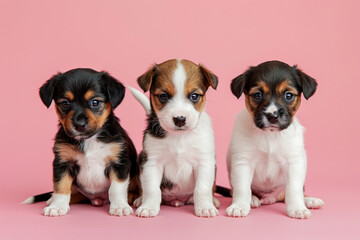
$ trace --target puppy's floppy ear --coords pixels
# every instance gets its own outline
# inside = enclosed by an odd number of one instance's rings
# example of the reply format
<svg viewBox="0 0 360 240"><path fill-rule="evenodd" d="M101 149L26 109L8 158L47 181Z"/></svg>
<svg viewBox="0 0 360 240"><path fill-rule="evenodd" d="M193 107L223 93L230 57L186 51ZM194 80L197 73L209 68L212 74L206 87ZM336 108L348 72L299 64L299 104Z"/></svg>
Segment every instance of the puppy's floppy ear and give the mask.
<svg viewBox="0 0 360 240"><path fill-rule="evenodd" d="M238 99L241 96L244 90L246 82L252 72L252 68L250 68L244 73L238 76L232 80L231 85L231 90L234 96L235 95Z"/></svg>
<svg viewBox="0 0 360 240"><path fill-rule="evenodd" d="M143 91L145 92L149 90L151 86L153 80L157 67L157 66L155 63L152 67L137 79L138 84Z"/></svg>
<svg viewBox="0 0 360 240"><path fill-rule="evenodd" d="M317 83L316 80L306 74L299 69L297 69L297 65L294 65L293 68L295 70L297 78L302 89L303 94L306 100L308 100L315 92L317 87Z"/></svg>
<svg viewBox="0 0 360 240"><path fill-rule="evenodd" d="M109 100L112 108L114 109L121 103L124 98L125 94L125 89L124 85L117 80L106 72L101 72L102 76L101 76L104 83L105 89L108 95Z"/></svg>
<svg viewBox="0 0 360 240"><path fill-rule="evenodd" d="M50 107L53 98L54 90L54 86L57 81L62 77L62 73L58 73L58 74L53 76L53 77L48 80L40 87L39 92L40 97L45 106L48 108Z"/></svg>
<svg viewBox="0 0 360 240"><path fill-rule="evenodd" d="M216 89L218 85L218 79L216 75L214 74L209 70L203 66L199 64L200 70L202 74L204 77L205 82L204 83L206 87L210 86L214 89Z"/></svg>

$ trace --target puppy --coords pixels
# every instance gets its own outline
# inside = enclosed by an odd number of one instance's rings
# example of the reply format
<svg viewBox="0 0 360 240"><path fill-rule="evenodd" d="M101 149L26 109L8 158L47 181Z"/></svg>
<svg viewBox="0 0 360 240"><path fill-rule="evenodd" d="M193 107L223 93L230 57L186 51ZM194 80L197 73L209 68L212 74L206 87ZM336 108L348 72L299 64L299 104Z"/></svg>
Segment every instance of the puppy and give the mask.
<svg viewBox="0 0 360 240"><path fill-rule="evenodd" d="M195 64L187 60L174 59L153 66L145 73L137 79L139 85L144 92L150 91L150 100L139 91L132 89L133 95L143 106L148 114L147 127L144 132L143 149L139 156L138 163L140 167L140 179L142 190L142 197L135 200L134 205L139 206L135 214L140 217L153 217L159 214L161 202L174 206L180 206L186 204L194 204L196 215L202 217L215 217L218 213L219 201L213 197L213 190L215 179L215 150L213 132L210 118L204 111L206 99L205 94L209 86L216 90L218 83L217 77L203 66Z"/></svg>
<svg viewBox="0 0 360 240"><path fill-rule="evenodd" d="M301 99L301 92L307 100L315 93L317 85L316 81L295 66L291 67L285 63L277 61L268 61L255 67L251 67L244 73L232 80L231 85L231 91L238 99L244 92L247 111L243 110L236 118L227 157L227 164L233 192L233 202L226 210L227 216L240 217L247 216L251 207L257 207L263 204L269 204L279 201L285 201L288 216L295 218L308 218L311 214L308 208L319 208L324 204L323 200L304 196L304 185L307 160L304 148L303 134L304 129L294 116L300 105Z"/></svg>
<svg viewBox="0 0 360 240"><path fill-rule="evenodd" d="M125 131L120 125L118 118L114 115L113 111L123 100L125 92L124 86L106 72L98 72L91 69L75 69L55 75L42 86L39 91L41 99L48 109L54 99L56 112L59 118L59 129L56 135L53 149L55 156L53 163L53 175L54 191L52 195L44 194L29 198L25 203L30 203L45 200L51 196L42 212L46 216L58 216L68 214L70 201L74 203L89 199L93 205L98 206L110 202L110 214L119 216L132 214L133 210L128 203L128 189L130 178L135 173L136 151L132 142Z"/></svg>

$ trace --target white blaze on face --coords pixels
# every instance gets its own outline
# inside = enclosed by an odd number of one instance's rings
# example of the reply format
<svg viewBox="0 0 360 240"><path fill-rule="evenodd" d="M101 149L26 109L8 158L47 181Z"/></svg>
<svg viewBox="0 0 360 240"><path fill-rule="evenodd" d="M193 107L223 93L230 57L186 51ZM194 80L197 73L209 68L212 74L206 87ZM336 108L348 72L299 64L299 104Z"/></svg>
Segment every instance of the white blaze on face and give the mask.
<svg viewBox="0 0 360 240"><path fill-rule="evenodd" d="M164 108L158 112L158 117L161 124L164 129L171 132L175 131L180 129L174 123L173 118L182 116L186 118L186 124L180 130L191 130L195 128L198 122L200 113L195 109L193 104L186 95L186 86L187 78L186 71L178 58L177 63L177 67L174 72L172 78L173 86L174 84L175 94L171 98Z"/></svg>
<svg viewBox="0 0 360 240"><path fill-rule="evenodd" d="M273 113L278 111L278 109L274 103L273 101L266 109L266 110L263 112L268 113L274 114Z"/></svg>

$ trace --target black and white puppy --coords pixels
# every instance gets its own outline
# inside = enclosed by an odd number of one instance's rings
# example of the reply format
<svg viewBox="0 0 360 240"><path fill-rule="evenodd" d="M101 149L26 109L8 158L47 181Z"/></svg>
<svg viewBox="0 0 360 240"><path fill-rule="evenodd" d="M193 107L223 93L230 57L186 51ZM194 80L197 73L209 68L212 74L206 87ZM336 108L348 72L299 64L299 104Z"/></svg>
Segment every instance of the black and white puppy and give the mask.
<svg viewBox="0 0 360 240"><path fill-rule="evenodd" d="M139 157L138 163L140 167L140 179L142 190L142 196L133 202L135 206L139 206L135 215L142 217L152 217L158 215L161 203L176 206L187 204L194 204L196 215L202 217L215 217L218 213L219 201L213 197L213 191L215 180L215 149L213 131L210 118L204 111L206 99L205 94L209 86L216 89L218 82L217 77L204 67L187 60L173 59L153 66L145 73L138 78L138 83L144 92L150 91L150 101L144 94L137 90L131 89L134 96L144 107L148 115L148 125L144 133L143 144L143 150Z"/></svg>
<svg viewBox="0 0 360 240"><path fill-rule="evenodd" d="M231 87L232 92L238 99L244 92L246 107L236 118L228 153L227 162L233 194L232 204L226 210L227 216L240 217L247 216L251 207L258 207L262 204L269 204L279 201L286 201L287 215L293 218L309 218L311 214L308 208L319 208L325 203L320 199L304 196L304 184L306 172L307 159L304 147L303 135L304 129L294 116L300 105L302 92L306 100L316 92L317 82L295 66L292 67L285 63L278 61L268 61L255 67L251 67L244 73L232 80Z"/></svg>
<svg viewBox="0 0 360 240"><path fill-rule="evenodd" d="M128 203L128 188L130 179L135 172L136 156L136 151L132 142L125 131L120 125L118 118L114 115L113 111L123 100L125 92L124 86L106 72L98 72L91 69L74 69L63 73L59 73L51 78L41 87L39 92L42 102L49 108L54 99L55 109L59 119L59 129L56 135L53 149L55 156L53 163L53 174L54 192L32 197L24 202L29 203L45 200L51 196L47 201L47 205L42 212L46 216L58 216L67 214L70 208L68 204L88 200L97 207L110 202L110 214L119 216L132 214L133 210Z"/></svg>

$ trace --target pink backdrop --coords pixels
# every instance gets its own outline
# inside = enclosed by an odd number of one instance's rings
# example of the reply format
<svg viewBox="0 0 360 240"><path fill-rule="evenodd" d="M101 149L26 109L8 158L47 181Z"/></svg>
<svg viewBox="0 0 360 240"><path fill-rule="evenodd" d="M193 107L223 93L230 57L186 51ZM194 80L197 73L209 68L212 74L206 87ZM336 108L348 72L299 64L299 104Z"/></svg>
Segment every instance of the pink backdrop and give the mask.
<svg viewBox="0 0 360 240"><path fill-rule="evenodd" d="M289 234L294 240L306 237L349 238L359 237L360 211L359 176L360 158L355 151L358 145L360 111L357 105L360 74L360 52L359 13L360 5L358 1L289 1L285 0L265 1L197 1L193 0L179 1L92 1L88 0L36 1L2 0L0 4L0 53L1 80L0 90L1 102L0 133L0 239L41 238L47 236L51 239L62 239L70 232L74 236L95 238L105 236L112 238L127 237L137 239L142 235L149 237L203 237L216 238L225 236L285 238ZM306 186L307 193L324 199L326 205L322 210L314 211L311 220L300 221L286 218L283 204L262 207L251 212L250 216L244 219L234 219L223 216L225 209L230 203L230 199L221 198L220 216L214 219L202 219L194 217L192 206L177 208L163 207L160 216L154 219L139 219L135 217L119 218L107 216L107 207L97 208L86 205L73 206L69 215L59 218L47 218L39 215L45 203L30 205L19 205L27 196L48 191L52 188L52 141L57 128L57 119L53 107L47 110L38 97L38 88L51 76L57 72L79 67L89 67L98 70L106 70L125 84L137 87L136 80L153 62L159 63L171 58L185 58L205 65L219 77L219 86L217 92L209 88L206 108L213 120L216 142L218 174L217 183L229 187L226 169L225 157L235 115L244 107L244 99L237 100L230 92L230 81L250 66L268 60L276 59L297 65L319 82L318 92L308 101L304 100L297 116L300 121L307 129L305 139L309 162ZM137 147L141 150L142 132L145 126L145 113L127 90L125 99L115 112Z"/></svg>

